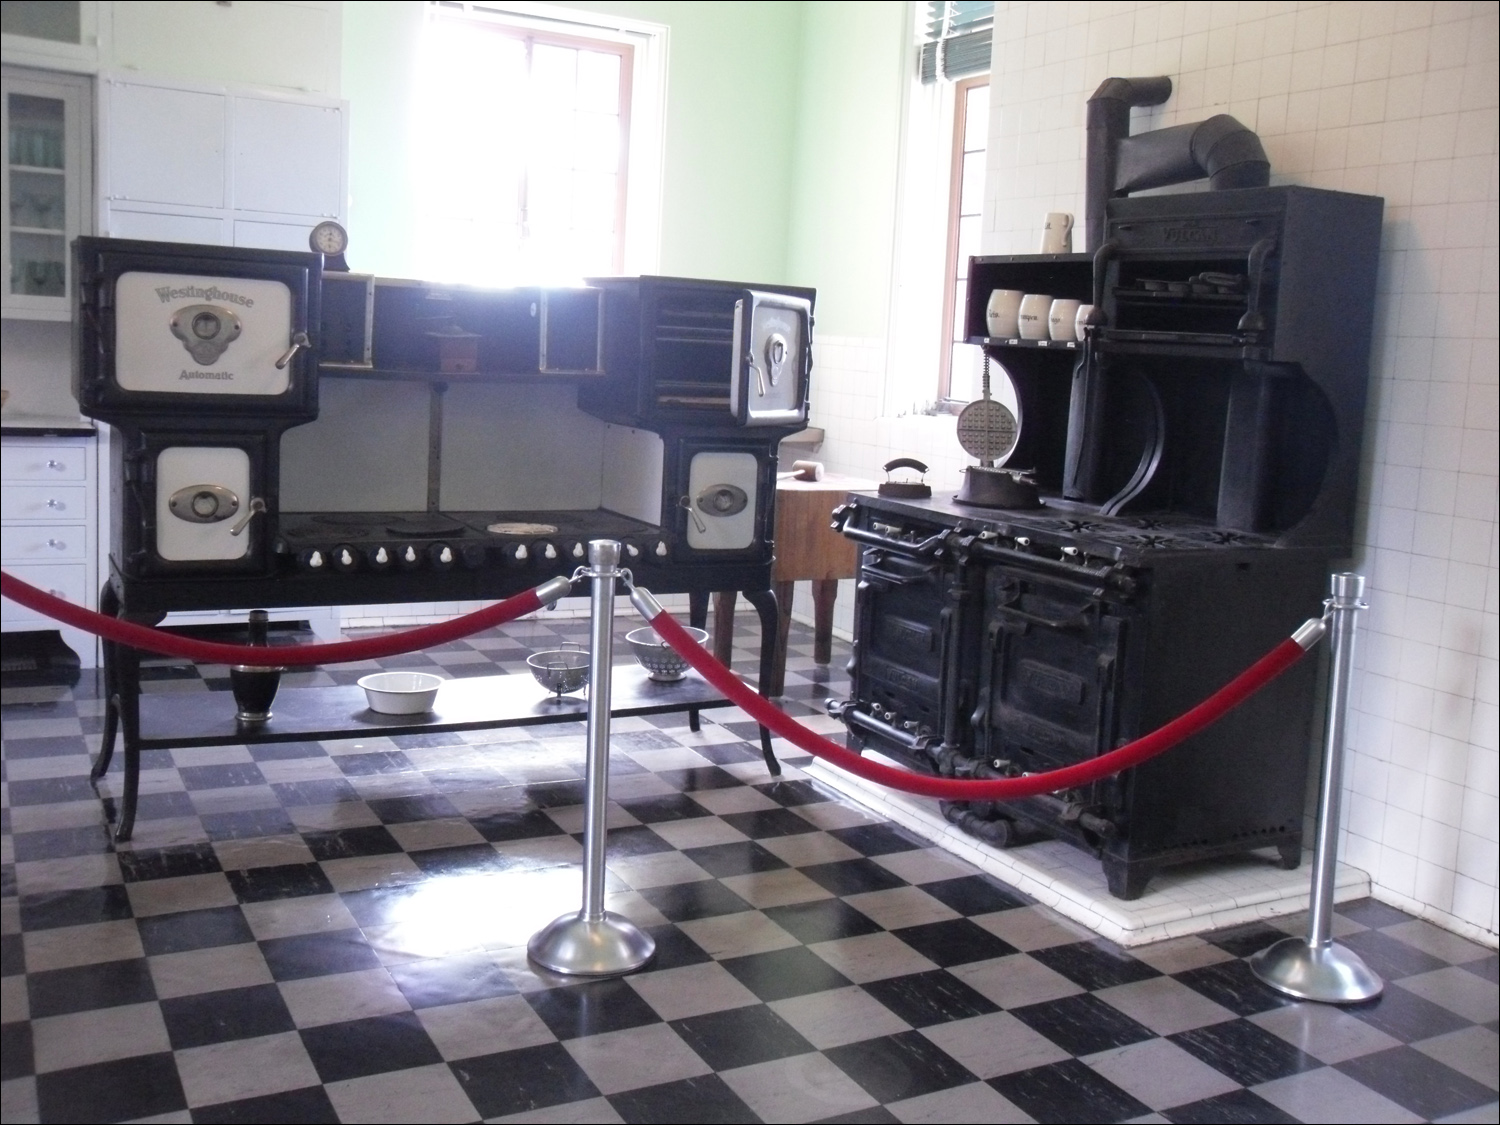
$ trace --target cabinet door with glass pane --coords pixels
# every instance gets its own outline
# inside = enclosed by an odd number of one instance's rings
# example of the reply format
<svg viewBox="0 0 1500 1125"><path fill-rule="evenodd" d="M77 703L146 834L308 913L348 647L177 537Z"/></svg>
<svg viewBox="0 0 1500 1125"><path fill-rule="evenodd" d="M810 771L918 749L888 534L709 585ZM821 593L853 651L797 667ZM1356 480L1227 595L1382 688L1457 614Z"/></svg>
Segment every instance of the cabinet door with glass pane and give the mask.
<svg viewBox="0 0 1500 1125"><path fill-rule="evenodd" d="M91 181L88 77L44 74L6 67L0 80L0 104L6 148L0 218L3 223L3 313L7 317L66 321L70 316L71 242L82 230L86 212L84 203Z"/></svg>

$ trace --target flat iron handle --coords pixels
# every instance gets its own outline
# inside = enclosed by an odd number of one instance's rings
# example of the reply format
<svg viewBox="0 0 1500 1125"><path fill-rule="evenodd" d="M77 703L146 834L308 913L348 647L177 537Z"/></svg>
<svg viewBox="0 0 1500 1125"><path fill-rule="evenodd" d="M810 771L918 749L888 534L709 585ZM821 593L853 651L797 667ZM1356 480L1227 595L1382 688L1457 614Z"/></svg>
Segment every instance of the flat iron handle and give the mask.
<svg viewBox="0 0 1500 1125"><path fill-rule="evenodd" d="M925 475L929 470L929 466L914 457L900 457L884 463L883 470L888 473L898 469L911 469Z"/></svg>

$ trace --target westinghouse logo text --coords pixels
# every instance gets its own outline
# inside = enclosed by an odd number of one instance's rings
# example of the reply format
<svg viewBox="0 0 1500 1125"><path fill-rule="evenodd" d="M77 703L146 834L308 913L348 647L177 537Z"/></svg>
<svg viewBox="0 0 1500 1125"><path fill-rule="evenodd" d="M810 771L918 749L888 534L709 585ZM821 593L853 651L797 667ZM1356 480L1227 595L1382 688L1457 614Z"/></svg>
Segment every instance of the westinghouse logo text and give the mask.
<svg viewBox="0 0 1500 1125"><path fill-rule="evenodd" d="M183 299L193 299L221 301L240 305L247 308L253 307L253 299L234 292L223 290L215 286L194 286L176 287L165 286L154 289L162 303Z"/></svg>

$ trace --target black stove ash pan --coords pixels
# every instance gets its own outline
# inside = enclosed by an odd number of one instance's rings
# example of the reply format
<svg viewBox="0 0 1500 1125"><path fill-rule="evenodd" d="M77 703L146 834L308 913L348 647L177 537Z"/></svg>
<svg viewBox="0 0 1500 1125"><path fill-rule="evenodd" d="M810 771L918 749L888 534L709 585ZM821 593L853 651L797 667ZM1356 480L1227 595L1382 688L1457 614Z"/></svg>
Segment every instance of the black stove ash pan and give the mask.
<svg viewBox="0 0 1500 1125"><path fill-rule="evenodd" d="M1106 200L1133 192L1206 178L1212 190L1268 186L1270 163L1258 136L1232 116L1220 114L1205 120L1130 136L1130 109L1163 104L1172 95L1172 79L1161 76L1144 78L1108 78L1087 102L1085 232L1087 252L1095 252L1103 242Z"/></svg>
<svg viewBox="0 0 1500 1125"><path fill-rule="evenodd" d="M268 424L292 425L316 419L318 411L317 349L322 273L321 256L310 253L88 237L75 240L74 388L83 415L117 425L258 431Z"/></svg>

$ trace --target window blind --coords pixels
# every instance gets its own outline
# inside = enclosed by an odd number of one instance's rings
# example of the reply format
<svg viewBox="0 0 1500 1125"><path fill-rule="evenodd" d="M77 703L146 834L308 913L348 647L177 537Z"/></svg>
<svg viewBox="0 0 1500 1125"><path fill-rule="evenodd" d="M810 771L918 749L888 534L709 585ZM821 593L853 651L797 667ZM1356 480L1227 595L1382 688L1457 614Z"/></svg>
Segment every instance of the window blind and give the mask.
<svg viewBox="0 0 1500 1125"><path fill-rule="evenodd" d="M951 80L990 70L994 15L994 0L930 0L925 6L919 64L921 81L930 84L942 78Z"/></svg>

